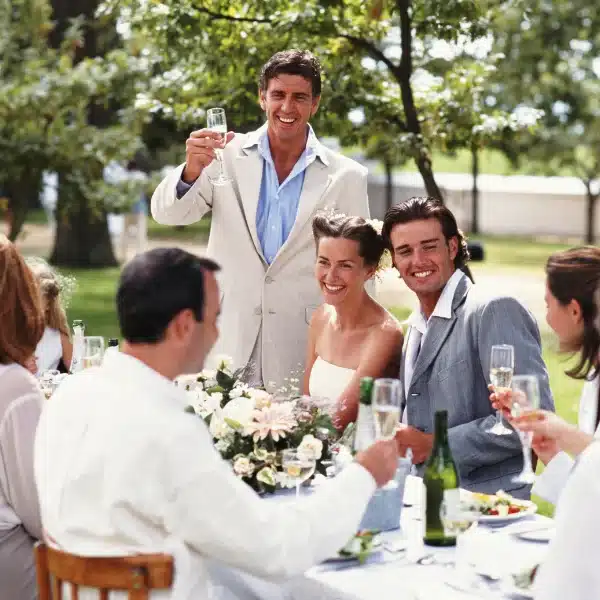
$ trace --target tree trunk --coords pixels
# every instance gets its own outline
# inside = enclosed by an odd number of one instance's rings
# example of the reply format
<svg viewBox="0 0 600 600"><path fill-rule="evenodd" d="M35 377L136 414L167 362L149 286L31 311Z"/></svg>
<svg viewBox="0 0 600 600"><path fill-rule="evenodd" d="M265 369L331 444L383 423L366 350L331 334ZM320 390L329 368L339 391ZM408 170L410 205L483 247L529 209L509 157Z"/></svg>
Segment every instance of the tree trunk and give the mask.
<svg viewBox="0 0 600 600"><path fill-rule="evenodd" d="M400 17L401 43L401 57L399 66L392 71L400 87L407 128L416 137L422 135L418 114L412 90L411 80L413 67L412 62L412 25L410 11L411 0L397 0L396 4ZM421 175L428 195L443 202L444 198L435 178L432 167L431 157L423 151L420 147L415 158L415 162Z"/></svg>
<svg viewBox="0 0 600 600"><path fill-rule="evenodd" d="M11 241L16 241L25 223L28 214L30 210L35 204L35 200L39 195L41 176L40 174L31 173L26 177L22 177L18 182L11 182L6 185L6 195L9 199L9 231L8 236Z"/></svg>
<svg viewBox="0 0 600 600"><path fill-rule="evenodd" d="M98 267L113 266L117 264L108 230L106 212L102 210L95 214L84 195L64 182L64 178L59 177L59 199L57 209L57 223L51 263L61 266ZM99 4L99 0L79 0L75 2L68 0L51 0L53 11L53 17L57 24L56 29L52 32L51 41L54 46L58 46L71 19L83 14L88 21L83 31L84 43L77 53L77 60L98 55L102 53L99 44L99 31L96 23L89 25ZM106 126L110 117L106 109L91 104L89 110L88 122L98 127Z"/></svg>
<svg viewBox="0 0 600 600"><path fill-rule="evenodd" d="M474 142L471 146L472 170L472 176L473 180L472 187L472 212L471 233L475 234L479 234L479 190L478 186L479 164L479 150Z"/></svg>
<svg viewBox="0 0 600 600"><path fill-rule="evenodd" d="M598 194L593 194L591 189L592 181L588 180L584 182L586 189L586 235L585 240L587 244L594 244L595 238L595 219L596 199Z"/></svg>
<svg viewBox="0 0 600 600"><path fill-rule="evenodd" d="M78 188L64 181L59 186L60 194L56 214L56 234L50 262L57 265L67 267L88 267L97 268L117 265L109 233L105 210L96 215L90 208L89 203L77 197L79 193Z"/></svg>
<svg viewBox="0 0 600 600"><path fill-rule="evenodd" d="M393 206L394 189L393 174L393 167L390 161L386 160L384 162L384 166L386 177L386 182L385 197L386 201L385 205L386 207L386 211Z"/></svg>

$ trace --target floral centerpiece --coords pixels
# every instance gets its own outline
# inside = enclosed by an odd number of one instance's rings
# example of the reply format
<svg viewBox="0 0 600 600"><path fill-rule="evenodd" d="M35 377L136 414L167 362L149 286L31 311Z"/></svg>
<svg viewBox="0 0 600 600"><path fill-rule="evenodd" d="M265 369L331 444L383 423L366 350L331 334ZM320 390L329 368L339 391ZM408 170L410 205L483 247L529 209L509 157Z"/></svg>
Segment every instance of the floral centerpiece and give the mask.
<svg viewBox="0 0 600 600"><path fill-rule="evenodd" d="M179 377L176 383L187 391L190 401L186 410L204 419L213 438L215 447L224 459L230 462L235 473L259 493L273 493L277 487L286 487L290 485L281 467L281 451L288 448L297 448L316 460L316 472L324 474L330 455L331 444L337 436L328 412L307 397L302 397L296 387L297 380L290 379L290 386L286 388L286 395L272 395L262 389L253 388L241 381L242 370L232 371L229 357L221 357L216 370L204 370L198 374Z"/></svg>

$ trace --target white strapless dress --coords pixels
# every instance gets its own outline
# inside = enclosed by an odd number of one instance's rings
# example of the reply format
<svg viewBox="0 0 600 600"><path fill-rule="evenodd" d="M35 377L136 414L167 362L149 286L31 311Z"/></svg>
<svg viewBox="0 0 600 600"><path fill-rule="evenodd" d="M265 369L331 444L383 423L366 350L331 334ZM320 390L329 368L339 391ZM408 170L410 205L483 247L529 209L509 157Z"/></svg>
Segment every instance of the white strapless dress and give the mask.
<svg viewBox="0 0 600 600"><path fill-rule="evenodd" d="M327 398L336 401L342 394L350 382L355 373L355 370L335 365L324 360L318 356L311 370L309 382L309 392L311 396Z"/></svg>

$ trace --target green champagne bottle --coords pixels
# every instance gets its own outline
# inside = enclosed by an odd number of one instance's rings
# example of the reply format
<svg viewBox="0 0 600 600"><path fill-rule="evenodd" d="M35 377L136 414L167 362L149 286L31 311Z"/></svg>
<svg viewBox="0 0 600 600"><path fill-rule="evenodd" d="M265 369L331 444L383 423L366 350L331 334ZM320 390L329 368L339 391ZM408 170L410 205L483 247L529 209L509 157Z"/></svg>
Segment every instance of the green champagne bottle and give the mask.
<svg viewBox="0 0 600 600"><path fill-rule="evenodd" d="M353 446L354 452L360 452L372 445L375 440L375 425L372 410L372 392L374 383L374 379L370 377L362 377L360 382L359 409L356 424L356 428Z"/></svg>
<svg viewBox="0 0 600 600"><path fill-rule="evenodd" d="M425 528L424 543L433 546L455 546L457 537L446 534L441 516L442 506L447 511L457 511L460 502L459 479L458 472L452 456L448 441L448 414L446 410L435 412L435 432L432 452L426 463L423 478L423 482L425 490Z"/></svg>

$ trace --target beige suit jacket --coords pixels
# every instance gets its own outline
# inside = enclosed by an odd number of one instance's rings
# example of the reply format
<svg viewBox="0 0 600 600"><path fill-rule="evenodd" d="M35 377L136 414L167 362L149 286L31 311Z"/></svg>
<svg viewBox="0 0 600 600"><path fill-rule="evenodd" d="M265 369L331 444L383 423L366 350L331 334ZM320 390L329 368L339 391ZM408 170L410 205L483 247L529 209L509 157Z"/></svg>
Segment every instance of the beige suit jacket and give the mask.
<svg viewBox="0 0 600 600"><path fill-rule="evenodd" d="M295 222L288 238L270 265L264 259L256 225L256 217L264 163L255 144L264 128L247 134L237 134L224 150L225 172L234 179L230 185L213 187L207 177L219 167L214 161L181 199L176 198L176 189L184 164L175 169L160 183L152 197L151 212L157 222L170 225L184 225L194 223L212 210L212 219L207 254L221 265L223 271L218 275L222 297L220 336L212 355L223 353L232 357L236 367L245 366L250 358L261 328L262 381L280 386L289 377L302 377L309 321L313 310L323 302L314 276L315 248L311 225L313 215L324 209L368 218L367 169L350 159L323 147L324 161L317 159L307 168Z"/></svg>

